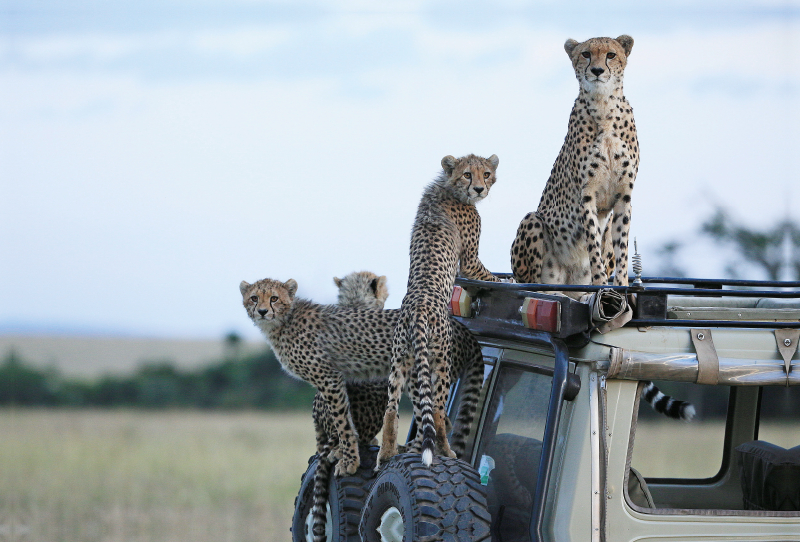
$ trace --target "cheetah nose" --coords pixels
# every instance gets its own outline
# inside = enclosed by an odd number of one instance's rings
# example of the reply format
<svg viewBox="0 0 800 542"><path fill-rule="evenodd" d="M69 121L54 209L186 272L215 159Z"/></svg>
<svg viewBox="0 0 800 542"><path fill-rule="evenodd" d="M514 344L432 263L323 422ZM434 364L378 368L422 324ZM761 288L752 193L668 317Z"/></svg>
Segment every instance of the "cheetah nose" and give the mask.
<svg viewBox="0 0 800 542"><path fill-rule="evenodd" d="M484 189L484 187L473 187L474 191L478 194L482 193L482 192Z"/></svg>
<svg viewBox="0 0 800 542"><path fill-rule="evenodd" d="M601 75L605 71L603 68L595 67L591 69L591 72L596 76L597 76Z"/></svg>
<svg viewBox="0 0 800 542"><path fill-rule="evenodd" d="M259 309L258 312L262 317L266 315L267 311L266 309Z"/></svg>

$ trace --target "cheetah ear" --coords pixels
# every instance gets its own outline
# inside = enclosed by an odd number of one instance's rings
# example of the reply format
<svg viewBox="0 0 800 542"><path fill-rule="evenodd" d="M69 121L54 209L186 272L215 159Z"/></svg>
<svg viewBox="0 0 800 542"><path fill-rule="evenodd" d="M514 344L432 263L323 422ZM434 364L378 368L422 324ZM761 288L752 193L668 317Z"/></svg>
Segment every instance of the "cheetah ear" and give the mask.
<svg viewBox="0 0 800 542"><path fill-rule="evenodd" d="M333 280L337 288L341 288L342 283L342 279L338 278L339 277L334 277Z"/></svg>
<svg viewBox="0 0 800 542"><path fill-rule="evenodd" d="M572 53L576 46L580 43L573 39L567 39L564 45L565 50L570 57L572 56Z"/></svg>
<svg viewBox="0 0 800 542"><path fill-rule="evenodd" d="M625 50L626 57L629 56L633 46L634 41L632 37L628 35L622 35L618 37L617 36L616 40L623 48L624 52Z"/></svg>
<svg viewBox="0 0 800 542"><path fill-rule="evenodd" d="M449 176L451 175L455 167L456 163L456 159L451 155L446 155L441 161L442 168L444 169L445 173Z"/></svg>
<svg viewBox="0 0 800 542"><path fill-rule="evenodd" d="M499 163L499 159L496 154L494 154L488 158L488 160L492 165L495 170L497 168Z"/></svg>
<svg viewBox="0 0 800 542"><path fill-rule="evenodd" d="M374 294L379 301L385 302L388 297L387 276L381 276L374 279L371 284L372 289Z"/></svg>
<svg viewBox="0 0 800 542"><path fill-rule="evenodd" d="M283 284L287 288L288 292L290 298L293 298L297 290L298 286L297 282L293 279L290 279Z"/></svg>
<svg viewBox="0 0 800 542"><path fill-rule="evenodd" d="M248 290L251 286L252 285L245 281L242 281L239 286L241 294L244 296Z"/></svg>

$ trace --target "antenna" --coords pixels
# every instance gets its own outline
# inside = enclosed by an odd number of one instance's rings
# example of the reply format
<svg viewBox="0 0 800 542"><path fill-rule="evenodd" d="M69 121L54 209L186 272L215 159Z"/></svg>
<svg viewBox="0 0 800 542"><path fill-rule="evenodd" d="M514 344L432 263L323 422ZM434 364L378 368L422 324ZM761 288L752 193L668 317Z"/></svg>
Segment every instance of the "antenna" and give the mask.
<svg viewBox="0 0 800 542"><path fill-rule="evenodd" d="M635 252L631 259L632 261L632 266L635 276L633 281L632 286L639 288L643 286L642 280L642 258L638 251L638 247L636 238L634 238L634 244Z"/></svg>

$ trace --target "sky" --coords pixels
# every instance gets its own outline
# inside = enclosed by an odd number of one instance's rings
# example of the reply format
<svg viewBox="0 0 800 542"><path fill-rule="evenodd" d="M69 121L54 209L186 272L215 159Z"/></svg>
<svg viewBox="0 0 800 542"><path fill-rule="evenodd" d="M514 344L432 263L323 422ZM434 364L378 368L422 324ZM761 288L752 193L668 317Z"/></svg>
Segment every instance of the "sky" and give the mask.
<svg viewBox="0 0 800 542"><path fill-rule="evenodd" d="M364 269L387 275L391 294L386 307L400 306L407 278L410 231L422 189L438 174L443 155L499 155L498 181L479 207L483 223L480 258L494 272L510 272L509 251L519 220L536 206L563 139L578 85L563 46L565 40L629 34L635 39L625 75L625 93L634 110L642 158L633 197L632 235L637 237L646 275L662 243L677 238L690 244L683 265L699 276L720 277L723 249L695 241L697 227L720 205L751 227L771 225L784 216L799 220L800 183L792 159L800 142L800 70L800 3L783 1L547 2L364 1L168 0L81 1L0 0L0 333L122 334L135 336L217 338L233 331L251 339L259 336L241 305L238 282L269 278L298 280L300 295L321 302L335 302L333 277Z"/></svg>

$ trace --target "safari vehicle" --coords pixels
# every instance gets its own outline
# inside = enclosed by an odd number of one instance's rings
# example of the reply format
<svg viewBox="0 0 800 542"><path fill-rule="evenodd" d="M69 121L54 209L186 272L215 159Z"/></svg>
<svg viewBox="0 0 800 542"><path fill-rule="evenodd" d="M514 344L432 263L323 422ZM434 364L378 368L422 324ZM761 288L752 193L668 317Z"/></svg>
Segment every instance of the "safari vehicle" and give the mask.
<svg viewBox="0 0 800 542"><path fill-rule="evenodd" d="M374 476L370 464L376 449L363 451L366 464L355 476L330 481L328 541L558 541L727 540L800 541L800 321L800 283L649 278L635 281L630 287L572 287L457 280L452 303L453 314L477 335L483 347L486 369L479 411L463 461L439 458L427 469L415 454L400 454ZM668 395L693 402L698 415L689 422L660 416L641 398L644 381L652 381ZM294 540L306 540L312 460L296 503ZM594 296L583 303L551 291L586 291ZM456 382L449 412L458 407L459 391Z"/></svg>

